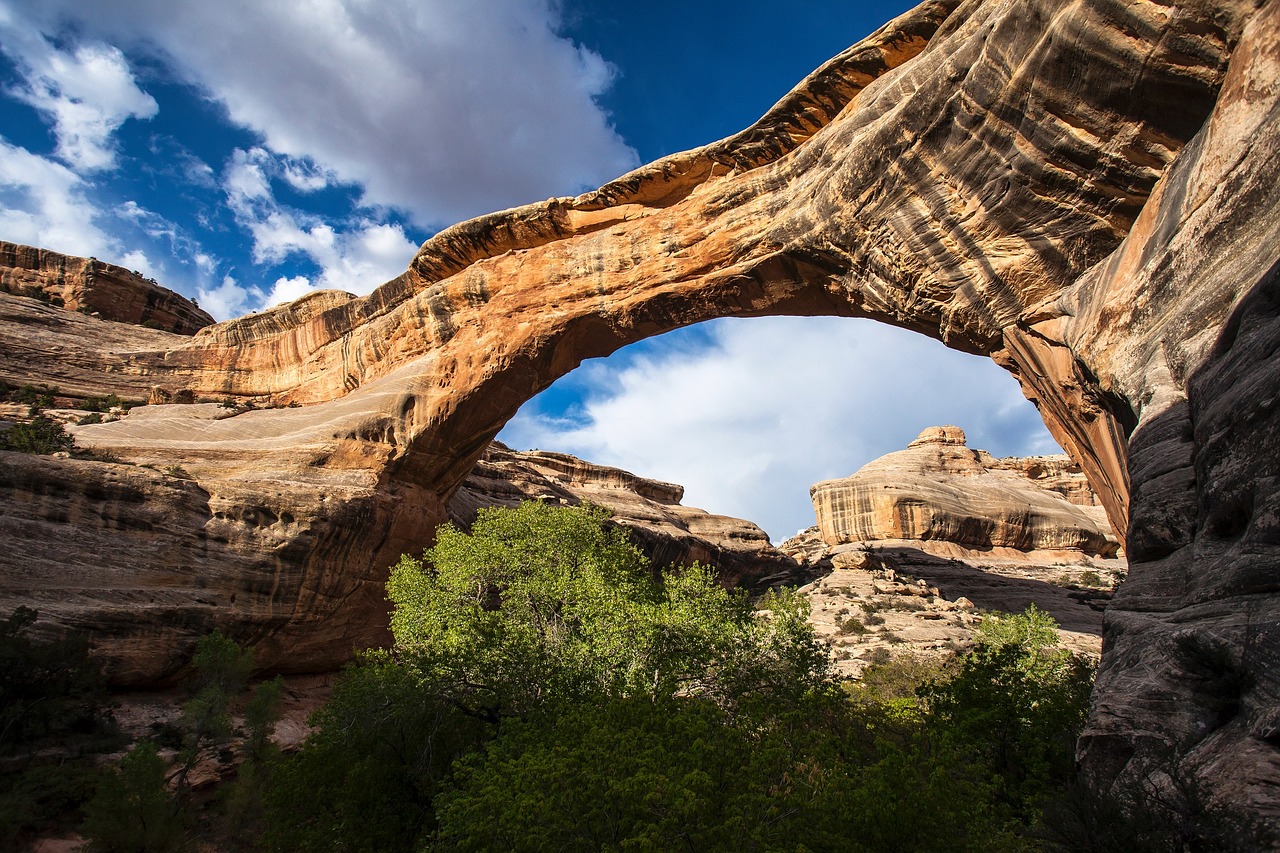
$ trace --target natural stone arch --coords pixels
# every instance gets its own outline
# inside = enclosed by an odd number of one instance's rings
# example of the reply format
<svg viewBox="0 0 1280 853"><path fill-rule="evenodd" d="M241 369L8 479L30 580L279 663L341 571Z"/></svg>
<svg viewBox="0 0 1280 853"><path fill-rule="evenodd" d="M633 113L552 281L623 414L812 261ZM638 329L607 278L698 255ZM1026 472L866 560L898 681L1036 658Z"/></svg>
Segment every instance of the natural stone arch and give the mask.
<svg viewBox="0 0 1280 853"><path fill-rule="evenodd" d="M254 643L269 666L307 668L333 662L376 634L386 565L400 552L422 545L472 462L518 405L585 359L670 328L719 315L822 314L870 317L932 335L951 346L990 356L1015 373L1061 444L1081 462L1120 531L1127 528L1135 578L1108 615L1108 646L1085 757L1107 779L1122 774L1153 739L1193 756L1206 735L1253 769L1261 791L1277 765L1265 705L1277 692L1273 638L1260 642L1250 620L1278 620L1261 565L1239 542L1266 552L1275 488L1258 456L1277 438L1276 417L1257 401L1279 389L1266 361L1280 241L1277 5L1246 2L946 2L926 3L815 72L757 125L723 142L659 161L589 194L511 210L455 226L427 242L407 272L363 300L330 293L208 329L174 350L122 353L68 349L67 383L111 382L302 404L213 421L165 407L80 432L82 440L140 462L181 463L195 475L195 485L148 484L141 500L158 511L157 524L200 529L194 541L164 540L163 560L181 569L200 565L215 588L239 591L199 606L150 577L157 631L178 639L219 623ZM121 678L146 679L158 670L130 649L139 608L104 604L81 582L53 608L65 623L93 627L116 654ZM1177 648L1206 648L1244 673L1232 716L1198 701L1194 683L1148 676L1178 670ZM69 474L32 462L32 493L54 481L73 493L89 475L109 492L111 472ZM1256 411L1247 431L1196 432L1231 404ZM1220 581L1198 578L1190 600L1177 589L1203 554L1213 554ZM1207 378L1225 373L1263 395L1234 395ZM1250 617L1241 621L1212 609L1225 601L1248 601ZM48 543L17 543L35 560Z"/></svg>

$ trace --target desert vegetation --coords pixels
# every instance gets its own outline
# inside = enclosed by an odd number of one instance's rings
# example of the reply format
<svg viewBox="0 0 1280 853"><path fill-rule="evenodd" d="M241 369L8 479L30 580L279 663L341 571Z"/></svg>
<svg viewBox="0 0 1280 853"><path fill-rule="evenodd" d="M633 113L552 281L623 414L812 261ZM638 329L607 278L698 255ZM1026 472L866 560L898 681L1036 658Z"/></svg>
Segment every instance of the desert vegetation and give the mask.
<svg viewBox="0 0 1280 853"><path fill-rule="evenodd" d="M5 622L6 666L15 672L63 671L65 676L5 680L5 759L21 772L7 775L3 813L10 844L52 823L78 824L90 850L265 849L279 851L573 850L946 851L1250 849L1249 823L1215 811L1189 790L1170 800L1138 794L1104 803L1076 784L1074 752L1093 679L1093 661L1059 647L1055 624L1043 611L986 617L971 648L948 658L885 652L854 682L837 679L800 596L784 589L755 600L721 586L710 569L697 565L659 571L599 509L554 507L532 501L513 509L484 509L469 534L447 524L422 556L403 556L389 579L394 644L365 653L345 671L299 750L281 754L269 737L281 693L279 680L249 688L253 656L219 633L200 641L194 660L195 678L178 719L109 762L93 761L114 732L101 687L80 639L42 647L21 639L35 613L23 610ZM213 796L194 792L190 774L202 760L234 753L238 767ZM87 744L65 778L43 758L53 737L64 754L73 732Z"/></svg>

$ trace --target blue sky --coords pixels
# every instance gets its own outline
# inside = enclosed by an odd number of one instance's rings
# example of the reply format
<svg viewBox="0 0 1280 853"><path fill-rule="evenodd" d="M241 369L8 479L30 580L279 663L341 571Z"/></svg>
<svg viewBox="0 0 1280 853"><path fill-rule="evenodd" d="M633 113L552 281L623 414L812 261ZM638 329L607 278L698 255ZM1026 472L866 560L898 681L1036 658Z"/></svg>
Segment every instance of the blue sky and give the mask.
<svg viewBox="0 0 1280 853"><path fill-rule="evenodd" d="M606 2L530 0L220 0L0 0L0 238L123 264L190 296L221 320L328 287L364 294L404 269L423 239L452 222L505 207L592 188L643 162L729 135L753 122L809 71L911 5L904 2ZM813 522L806 489L817 479L847 474L935 423L959 423L972 444L1002 455L1052 451L1054 446L1011 378L991 364L901 331L850 320L780 318L712 323L644 342L577 371L525 407L501 436L513 446L560 450L686 485L686 503L758 521L776 541Z"/></svg>

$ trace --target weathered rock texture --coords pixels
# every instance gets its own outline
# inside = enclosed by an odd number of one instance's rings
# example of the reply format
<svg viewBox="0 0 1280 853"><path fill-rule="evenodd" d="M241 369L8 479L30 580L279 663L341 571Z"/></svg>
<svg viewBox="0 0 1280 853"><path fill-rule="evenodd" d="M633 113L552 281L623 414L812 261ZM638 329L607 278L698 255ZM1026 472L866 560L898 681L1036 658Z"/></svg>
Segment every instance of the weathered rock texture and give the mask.
<svg viewBox="0 0 1280 853"><path fill-rule="evenodd" d="M94 259L63 255L53 251L0 241L0 290L21 294L34 288L61 302L66 309L95 313L106 320L143 325L183 335L190 335L216 321L184 297L126 269Z"/></svg>
<svg viewBox="0 0 1280 853"><path fill-rule="evenodd" d="M525 500L539 500L568 505L589 502L612 511L615 522L626 527L655 566L686 565L695 561L714 566L723 582L755 589L787 582L795 583L801 574L799 564L773 547L764 531L749 521L711 514L700 509L681 505L683 486L639 477L621 469L592 464L565 454L540 451L516 452L494 441L448 504L449 518L463 528L469 527L480 508L491 506L513 506Z"/></svg>
<svg viewBox="0 0 1280 853"><path fill-rule="evenodd" d="M1015 374L1061 444L1082 466L1117 530L1125 530L1132 575L1108 613L1102 671L1082 757L1100 785L1146 773L1148 762L1176 759L1232 795L1275 813L1280 761L1275 722L1280 694L1277 497L1280 204L1280 3L1255 0L940 0L923 4L818 69L752 128L711 146L659 160L590 193L493 214L447 229L425 244L407 272L362 300L333 292L201 331L191 341L122 353L86 338L62 353L76 365L100 364L105 381L305 404L213 421L186 411L81 428L79 440L136 461L184 465L208 499L207 560L246 569L223 580L209 618L236 636L260 641L266 666L339 660L353 636L318 625L368 625L385 611L379 584L397 553L420 547L490 440L521 403L588 357L605 355L632 341L713 317L829 314L877 318L992 358ZM156 569L147 554L103 547L94 566L50 570L42 585L88 591L64 608L49 593L50 618L100 631L106 623L85 603L132 562L140 579ZM138 678L155 669L129 649L141 633L179 644L197 627L157 599L154 619L121 627L102 651ZM7 530L6 567L18 567L58 547L71 519ZM104 488L102 500L168 504L171 492ZM39 501L43 479L74 476L49 472L15 485L10 500ZM3 604L26 596L7 570ZM260 596L231 600L231 590L260 583ZM147 600L148 586L130 581L131 594Z"/></svg>
<svg viewBox="0 0 1280 853"><path fill-rule="evenodd" d="M829 545L886 540L939 540L975 548L1005 547L1021 550L1075 550L1101 556L1113 556L1119 545L1079 468L1066 456L997 460L984 451L967 448L961 428L948 426L927 428L906 450L891 453L870 462L849 478L820 482L810 489L821 536Z"/></svg>
<svg viewBox="0 0 1280 853"><path fill-rule="evenodd" d="M836 669L853 677L887 653L949 655L968 644L986 612L1021 613L1032 605L1056 619L1062 643L1074 651L1097 657L1101 651L1104 608L1127 569L1124 559L1092 556L1078 551L1025 551L1002 547L975 549L940 540L896 540L828 545L816 526L780 544L778 549L795 557L814 580L798 589L811 605L810 622L832 650Z"/></svg>

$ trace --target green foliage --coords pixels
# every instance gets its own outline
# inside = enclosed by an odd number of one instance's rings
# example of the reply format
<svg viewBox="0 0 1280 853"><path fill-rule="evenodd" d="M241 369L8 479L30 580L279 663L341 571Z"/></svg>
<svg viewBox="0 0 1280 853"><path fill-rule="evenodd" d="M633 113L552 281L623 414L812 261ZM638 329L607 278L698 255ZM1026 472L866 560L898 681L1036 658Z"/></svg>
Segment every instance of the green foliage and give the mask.
<svg viewBox="0 0 1280 853"><path fill-rule="evenodd" d="M375 853L415 849L418 837L435 826L431 802L450 775L453 762L491 737L492 727L464 711L424 683L418 670L394 660L386 653L372 653L344 673L330 701L311 718L315 730L298 753L277 761L264 797L267 821L266 843L270 849L282 851L367 851Z"/></svg>
<svg viewBox="0 0 1280 853"><path fill-rule="evenodd" d="M57 828L75 820L76 811L93 795L101 775L88 757L67 758L63 756L56 760L37 759L15 762L6 762L4 775L0 780L0 850L25 850L33 833Z"/></svg>
<svg viewBox="0 0 1280 853"><path fill-rule="evenodd" d="M156 853L180 850L186 846L187 817L166 785L166 766L152 742L140 741L122 760L118 770L109 773L86 808L86 819L80 831L91 843L89 849L97 853Z"/></svg>
<svg viewBox="0 0 1280 853"><path fill-rule="evenodd" d="M130 405L113 393L107 395L86 397L81 403L79 407L80 409L92 412L108 412L114 408L125 408Z"/></svg>
<svg viewBox="0 0 1280 853"><path fill-rule="evenodd" d="M54 406L54 399L58 391L57 387L42 384L38 386L29 384L16 387L5 385L3 387L4 399L10 402L25 404L37 409L48 408Z"/></svg>
<svg viewBox="0 0 1280 853"><path fill-rule="evenodd" d="M47 642L33 642L26 635L39 614L34 609L21 606L0 623L0 756L12 755L50 738L66 739L75 736L97 738L114 731L105 710L107 695L99 668L88 656L88 643L82 635L72 635Z"/></svg>
<svg viewBox="0 0 1280 853"><path fill-rule="evenodd" d="M1080 583L1085 586L1094 587L1101 587L1106 586L1099 573L1093 570L1088 570L1080 574Z"/></svg>
<svg viewBox="0 0 1280 853"><path fill-rule="evenodd" d="M1067 783L1091 674L1089 667L1056 647L1053 623L1038 611L989 621L972 652L950 664L892 655L867 670L863 687L836 690L826 655L807 620L807 603L793 591L770 594L756 604L721 587L703 566L656 573L602 510L528 505L483 512L469 535L447 525L421 559L402 557L388 584L395 648L369 655L345 673L330 702L313 717L314 731L299 754L273 759L264 793L266 845L275 850L784 850L925 851L1030 849L1027 833L1041 801Z"/></svg>
<svg viewBox="0 0 1280 853"><path fill-rule="evenodd" d="M440 798L438 848L463 851L614 850L758 850L831 849L846 846L834 821L839 792L846 781L839 742L816 707L810 720L794 719L761 728L750 718L739 718L706 699L683 697L655 702L644 698L614 699L560 716L504 723L501 735L482 753L474 754L460 766L456 784Z"/></svg>
<svg viewBox="0 0 1280 853"><path fill-rule="evenodd" d="M1031 820L1037 814L1047 791L1069 785L1074 777L1075 740L1085 721L1094 672L1093 663L1058 646L1056 622L1033 606L1021 615L987 617L978 630L975 647L963 658L955 677L925 687L921 694L928 706L928 725L940 740L977 762L991 774L998 799L1022 819Z"/></svg>
<svg viewBox="0 0 1280 853"><path fill-rule="evenodd" d="M97 778L89 760L90 753L115 748L117 734L99 668L88 658L88 645L83 637L73 635L45 642L32 641L28 635L38 612L22 606L0 622L0 758L5 772L0 773L0 849L15 849L22 834L52 823L65 814L71 812L91 794Z"/></svg>
<svg viewBox="0 0 1280 853"><path fill-rule="evenodd" d="M246 735L243 745L242 761L237 771L235 782L223 790L224 825L227 829L227 835L241 849L255 848L266 827L266 810L263 797L269 783L272 765L278 759L279 750L269 738L279 717L284 687L280 677L257 684L242 711Z"/></svg>
<svg viewBox="0 0 1280 853"><path fill-rule="evenodd" d="M41 415L26 423L19 423L0 433L0 449L33 454L49 454L74 448L74 438L66 433L63 424Z"/></svg>
<svg viewBox="0 0 1280 853"><path fill-rule="evenodd" d="M253 653L251 649L243 649L233 640L216 631L197 641L193 662L197 671L193 696L183 706L178 726L183 734L183 745L178 757L180 769L177 775L177 788L180 796L186 796L187 777L200 758L202 751L209 746L226 740L232 734L231 703L244 689L253 670Z"/></svg>
<svg viewBox="0 0 1280 853"><path fill-rule="evenodd" d="M422 561L405 556L393 571L387 590L396 607L391 622L398 652L412 658L467 711L494 722L553 701L580 701L602 696L712 695L725 702L749 702L754 694L780 687L804 690L827 677L827 658L808 628L803 600L794 594L772 595L762 604L772 615L760 619L745 596L722 589L710 569L697 565L657 577L623 529L606 525L608 513L596 508L557 508L530 501L514 509L483 510L469 535L445 524Z"/></svg>

